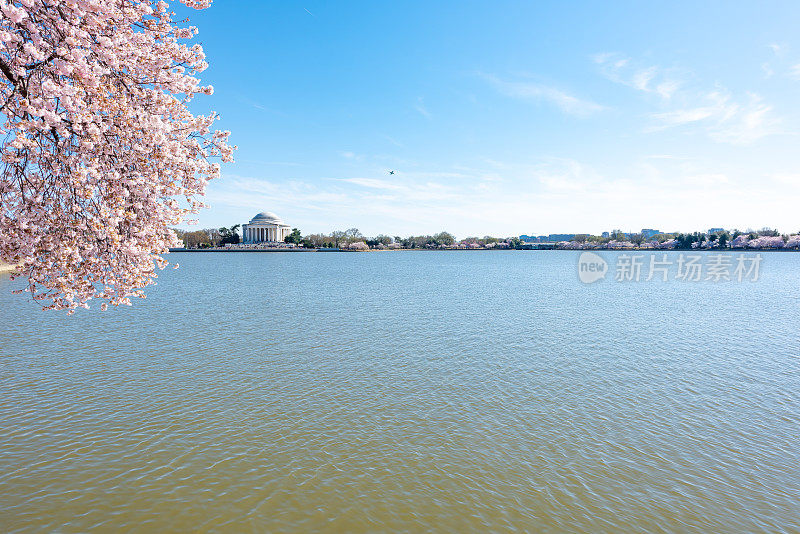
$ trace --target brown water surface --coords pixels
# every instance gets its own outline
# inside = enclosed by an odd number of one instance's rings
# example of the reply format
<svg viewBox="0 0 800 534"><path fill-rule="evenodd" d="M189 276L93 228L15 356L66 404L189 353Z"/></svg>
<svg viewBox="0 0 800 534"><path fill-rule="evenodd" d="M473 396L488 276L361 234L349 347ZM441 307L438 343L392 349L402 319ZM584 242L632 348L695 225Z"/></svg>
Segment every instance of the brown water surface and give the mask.
<svg viewBox="0 0 800 534"><path fill-rule="evenodd" d="M145 300L123 310L79 312L73 317L41 312L22 297L11 295L8 276L0 277L0 530L6 532L165 531L236 532L345 531L744 532L800 532L800 254L766 254L759 283L578 283L575 253L515 252L354 254L172 254L182 268L166 271Z"/></svg>

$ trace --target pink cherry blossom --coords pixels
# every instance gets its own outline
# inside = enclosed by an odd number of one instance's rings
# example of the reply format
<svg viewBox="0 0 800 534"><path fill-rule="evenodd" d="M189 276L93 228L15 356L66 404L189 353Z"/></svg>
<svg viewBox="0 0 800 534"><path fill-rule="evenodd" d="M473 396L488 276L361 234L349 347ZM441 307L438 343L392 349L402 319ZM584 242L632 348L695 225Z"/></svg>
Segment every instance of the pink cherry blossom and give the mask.
<svg viewBox="0 0 800 534"><path fill-rule="evenodd" d="M750 240L746 243L747 248L756 249L779 249L784 248L785 244L781 236L761 236L757 238Z"/></svg>
<svg viewBox="0 0 800 534"><path fill-rule="evenodd" d="M169 228L204 206L200 200L208 181L221 174L218 161L231 162L234 148L228 144L229 132L211 131L217 115L192 115L187 106L196 93L212 93L195 77L208 66L201 46L184 42L196 34L195 27L179 28L166 2L147 0L0 0L0 127L2 170L0 177L0 261L22 265L21 276L27 278L27 291L46 308L75 310L95 297L113 305L130 304L130 297L144 297L142 290L157 278L155 267L163 268L167 263L161 256L177 239ZM198 9L209 7L211 0L181 0L185 5Z"/></svg>
<svg viewBox="0 0 800 534"><path fill-rule="evenodd" d="M369 250L369 246L364 242L362 241L359 241L352 243L349 245L349 249L353 250L364 251Z"/></svg>
<svg viewBox="0 0 800 534"><path fill-rule="evenodd" d="M748 236L744 235L739 235L731 241L731 248L735 249L742 248L746 247L748 242Z"/></svg>
<svg viewBox="0 0 800 534"><path fill-rule="evenodd" d="M791 235L787 241L785 245L786 248L800 248L800 235Z"/></svg>

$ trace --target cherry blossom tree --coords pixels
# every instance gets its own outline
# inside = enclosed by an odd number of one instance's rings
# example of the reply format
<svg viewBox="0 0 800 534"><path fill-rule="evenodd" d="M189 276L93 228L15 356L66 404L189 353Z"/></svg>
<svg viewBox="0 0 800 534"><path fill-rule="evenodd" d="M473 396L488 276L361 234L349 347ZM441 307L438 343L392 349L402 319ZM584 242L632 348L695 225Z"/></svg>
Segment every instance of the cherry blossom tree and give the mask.
<svg viewBox="0 0 800 534"><path fill-rule="evenodd" d="M0 261L19 264L30 294L46 308L74 310L94 298L102 299L102 307L130 303L130 297L144 297L142 290L157 278L155 267L164 268L166 262L160 255L176 242L171 227L199 210L206 183L220 174L219 162L231 161L234 148L228 144L229 133L211 130L217 115L192 115L187 106L197 93L212 94L211 86L202 86L196 76L207 67L202 47L187 42L198 30L177 24L167 2L147 0L0 0L0 257ZM212 0L180 0L191 9L209 8Z"/></svg>
<svg viewBox="0 0 800 534"><path fill-rule="evenodd" d="M791 235L787 241L785 245L786 248L800 248L800 235Z"/></svg>
<svg viewBox="0 0 800 534"><path fill-rule="evenodd" d="M761 236L755 239L750 240L746 243L747 248L756 249L779 249L784 248L785 244L783 238L779 235L777 236Z"/></svg>
<svg viewBox="0 0 800 534"><path fill-rule="evenodd" d="M348 247L349 249L354 250L361 251L365 251L369 250L369 246L363 241L356 241L358 242L351 243Z"/></svg>
<svg viewBox="0 0 800 534"><path fill-rule="evenodd" d="M738 236L731 241L731 249L738 249L746 247L749 240L747 235L742 234Z"/></svg>

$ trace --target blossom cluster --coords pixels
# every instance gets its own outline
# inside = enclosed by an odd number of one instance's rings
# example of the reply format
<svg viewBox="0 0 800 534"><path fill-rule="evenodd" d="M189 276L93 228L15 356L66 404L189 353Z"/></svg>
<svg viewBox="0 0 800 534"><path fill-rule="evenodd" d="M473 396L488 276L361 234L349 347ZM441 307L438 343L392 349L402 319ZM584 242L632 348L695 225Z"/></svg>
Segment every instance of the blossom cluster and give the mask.
<svg viewBox="0 0 800 534"><path fill-rule="evenodd" d="M751 239L745 235L739 235L731 243L731 248L768 249L795 249L800 248L800 235L791 235L786 240L781 236L761 236Z"/></svg>
<svg viewBox="0 0 800 534"><path fill-rule="evenodd" d="M197 32L196 28L179 26L164 0L0 0L0 136L2 140L0 186L0 261L22 265L21 274L28 279L27 291L46 308L75 310L95 297L113 305L130 304L130 297L143 297L142 289L155 281L155 268L167 265L161 254L176 244L172 227L203 206L200 200L208 181L220 175L219 161L231 161L234 148L228 144L229 132L211 130L217 115L192 115L187 106L197 93L212 94L212 87L201 85L197 75L208 66L201 46L187 43ZM209 6L212 0L181 0L186 5L200 10Z"/></svg>
<svg viewBox="0 0 800 534"><path fill-rule="evenodd" d="M675 249L678 245L677 240L672 239L662 242L653 241L651 242L644 242L639 245L632 243L634 242L626 241L590 242L565 241L557 243L557 248L567 250L628 250L639 249L670 250Z"/></svg>
<svg viewBox="0 0 800 534"><path fill-rule="evenodd" d="M645 241L638 245L628 241L590 242L564 241L557 244L557 248L567 250L673 250L680 247L677 239L670 239L662 242L654 241ZM800 235L791 235L785 239L781 236L761 236L751 239L746 235L739 235L729 243L731 249L742 249L765 250L800 249ZM721 248L719 240L707 240L692 243L691 248L701 250L712 250Z"/></svg>

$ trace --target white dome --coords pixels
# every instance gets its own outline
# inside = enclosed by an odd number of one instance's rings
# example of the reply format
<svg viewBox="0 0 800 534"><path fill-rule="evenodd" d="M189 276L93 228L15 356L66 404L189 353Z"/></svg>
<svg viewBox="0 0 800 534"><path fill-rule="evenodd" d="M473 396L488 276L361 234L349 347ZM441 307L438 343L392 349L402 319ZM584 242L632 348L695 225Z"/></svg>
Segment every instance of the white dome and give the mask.
<svg viewBox="0 0 800 534"><path fill-rule="evenodd" d="M271 212L261 212L254 217L250 222L251 224L259 222L265 223L278 224L282 224L283 222L278 216Z"/></svg>

